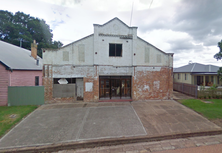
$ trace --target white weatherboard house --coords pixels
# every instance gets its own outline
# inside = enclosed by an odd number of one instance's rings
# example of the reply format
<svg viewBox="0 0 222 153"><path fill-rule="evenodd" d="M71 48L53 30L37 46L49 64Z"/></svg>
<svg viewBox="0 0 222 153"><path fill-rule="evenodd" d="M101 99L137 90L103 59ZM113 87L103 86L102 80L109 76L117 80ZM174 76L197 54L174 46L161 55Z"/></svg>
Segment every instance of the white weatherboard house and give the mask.
<svg viewBox="0 0 222 153"><path fill-rule="evenodd" d="M96 101L103 101L114 100L123 101L130 100L138 101L150 99L172 99L173 83L173 54L164 52L137 36L137 27L130 27L117 18L115 18L102 25L94 24L94 33L81 39L67 45L59 49L54 50L50 49L43 49L43 83L45 87L45 97L47 101L50 101L58 99L71 100Z"/></svg>

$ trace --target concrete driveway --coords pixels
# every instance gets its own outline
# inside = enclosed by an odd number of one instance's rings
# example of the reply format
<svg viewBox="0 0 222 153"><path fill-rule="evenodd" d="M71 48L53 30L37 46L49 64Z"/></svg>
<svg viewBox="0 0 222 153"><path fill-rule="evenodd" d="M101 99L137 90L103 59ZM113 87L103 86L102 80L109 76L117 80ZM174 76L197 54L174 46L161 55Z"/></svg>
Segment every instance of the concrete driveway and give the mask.
<svg viewBox="0 0 222 153"><path fill-rule="evenodd" d="M119 102L111 103L87 103L69 104L43 105L21 122L0 140L0 149L20 147L35 146L65 142L81 142L98 139L103 139L129 137L143 137L162 136L172 134L176 134L198 132L212 131L221 130L221 128L189 109L174 101L151 101L147 102L133 102L131 103L127 102L117 103Z"/></svg>

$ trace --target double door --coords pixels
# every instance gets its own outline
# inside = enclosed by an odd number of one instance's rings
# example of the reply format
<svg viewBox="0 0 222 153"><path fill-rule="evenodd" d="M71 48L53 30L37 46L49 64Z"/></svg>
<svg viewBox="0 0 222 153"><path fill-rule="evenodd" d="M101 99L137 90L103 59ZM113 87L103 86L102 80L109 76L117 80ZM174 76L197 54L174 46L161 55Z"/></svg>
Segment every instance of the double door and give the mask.
<svg viewBox="0 0 222 153"><path fill-rule="evenodd" d="M131 98L131 77L126 76L124 77L100 77L100 86L99 84L100 92L100 99L124 99Z"/></svg>

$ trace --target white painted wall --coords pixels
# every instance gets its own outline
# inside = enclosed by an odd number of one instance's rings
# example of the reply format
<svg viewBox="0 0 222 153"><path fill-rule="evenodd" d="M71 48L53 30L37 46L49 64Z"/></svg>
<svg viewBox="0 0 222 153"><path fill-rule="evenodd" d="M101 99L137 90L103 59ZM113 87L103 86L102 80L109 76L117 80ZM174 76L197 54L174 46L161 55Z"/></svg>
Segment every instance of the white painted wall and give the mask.
<svg viewBox="0 0 222 153"><path fill-rule="evenodd" d="M141 65L154 66L171 66L172 68L172 62L170 58L169 60L169 56L171 55L162 52L156 48L144 41L140 39L137 39L136 42L137 42L136 51L135 50L136 54L136 61L137 65ZM146 56L145 58L145 49L148 48L149 50L149 63L146 63L145 60ZM159 64L157 61L157 55L160 55L161 57L161 61ZM169 62L170 60L170 64Z"/></svg>
<svg viewBox="0 0 222 153"><path fill-rule="evenodd" d="M98 66L97 73L100 75L132 75L134 66L142 66L159 67L166 66L173 67L173 57L171 54L167 54L161 51L148 43L137 37L137 27L129 27L127 26L116 18L110 22L104 25L94 25L94 34L72 43L57 50L47 50L47 48L43 54L43 64L53 64L53 77L56 78L79 77L91 76L93 77L96 71L95 66L96 65ZM122 44L122 57L109 57L109 43L117 43ZM145 62L145 48L149 48L150 52L149 63ZM122 39L117 35L131 35L133 39ZM79 59L80 53L80 48L85 49L84 58ZM157 56L161 56L161 62L157 62ZM153 72L159 69L152 69ZM107 34L102 36L98 34Z"/></svg>
<svg viewBox="0 0 222 153"><path fill-rule="evenodd" d="M86 76L91 77L93 77L95 72L95 67L93 66L81 66L65 65L53 65L53 70L52 68L53 74L52 78L82 78Z"/></svg>
<svg viewBox="0 0 222 153"><path fill-rule="evenodd" d="M113 21L107 24L102 26L98 25L94 25L94 52L97 52L97 54L94 54L94 64L99 65L105 65L124 66L132 66L133 64L133 39L122 39L117 35L125 35L123 36L133 35L133 38L137 38L136 28L130 28L117 19L114 19ZM118 44L122 44L122 57L109 57L109 44L111 43ZM114 35L116 36L101 36L98 34Z"/></svg>
<svg viewBox="0 0 222 153"><path fill-rule="evenodd" d="M76 42L74 42L66 46L65 46L58 50L49 50L45 49L45 53L43 50L43 62L44 64L61 65L71 64L74 65L93 65L93 35L90 36ZM78 48L79 50L79 45L84 45L85 47L85 62L83 62L79 61L79 53ZM64 61L63 58L63 53L64 51L67 52L65 51L69 52L69 59L68 61Z"/></svg>

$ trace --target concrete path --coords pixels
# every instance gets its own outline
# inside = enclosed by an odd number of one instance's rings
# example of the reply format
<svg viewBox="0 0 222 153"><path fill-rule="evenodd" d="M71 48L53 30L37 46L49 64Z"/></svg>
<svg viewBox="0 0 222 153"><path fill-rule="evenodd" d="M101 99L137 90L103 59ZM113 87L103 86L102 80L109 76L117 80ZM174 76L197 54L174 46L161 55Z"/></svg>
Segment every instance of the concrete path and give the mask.
<svg viewBox="0 0 222 153"><path fill-rule="evenodd" d="M205 118L198 114L192 110L182 105L175 101L167 100L163 101L159 101L141 102L133 102L132 105L142 122L144 127L145 127L147 134L147 136L160 136L172 134L189 133L191 133L209 131L220 129L222 129Z"/></svg>
<svg viewBox="0 0 222 153"><path fill-rule="evenodd" d="M181 92L173 91L173 99L177 100L182 99L194 99L196 98L182 93Z"/></svg>
<svg viewBox="0 0 222 153"><path fill-rule="evenodd" d="M109 138L129 137L146 135L146 132L140 120L131 105L112 106L90 107L72 107L76 105L69 105L69 108L63 108L62 109L63 105L56 105L54 106L44 107L37 110L28 117L11 131L4 137L0 141L0 148L8 148L32 146L38 145L51 144L61 142L69 142ZM64 105L66 107L68 106Z"/></svg>
<svg viewBox="0 0 222 153"><path fill-rule="evenodd" d="M114 142L119 142L119 140L125 140L149 138L156 137L160 137L179 134L191 134L201 132L221 131L221 128L206 119L188 108L172 100L166 101L131 102L133 103L126 102L118 103L120 102L110 103L86 103L68 104L44 105L39 108L14 128L0 140L0 149L11 148L37 146L55 144L63 144L68 143L72 146L74 144L83 144L87 142L97 143L97 141L106 141L110 140Z"/></svg>
<svg viewBox="0 0 222 153"><path fill-rule="evenodd" d="M214 136L205 136L188 138L178 139L167 140L154 142L146 142L129 144L123 145L109 146L92 148L88 148L73 150L64 150L52 153L152 153L203 153L218 153L222 152L222 135L218 135Z"/></svg>

